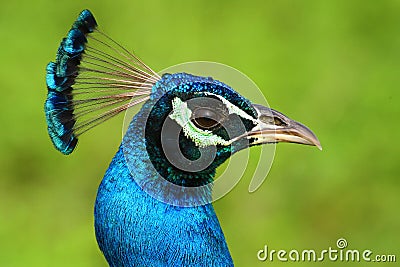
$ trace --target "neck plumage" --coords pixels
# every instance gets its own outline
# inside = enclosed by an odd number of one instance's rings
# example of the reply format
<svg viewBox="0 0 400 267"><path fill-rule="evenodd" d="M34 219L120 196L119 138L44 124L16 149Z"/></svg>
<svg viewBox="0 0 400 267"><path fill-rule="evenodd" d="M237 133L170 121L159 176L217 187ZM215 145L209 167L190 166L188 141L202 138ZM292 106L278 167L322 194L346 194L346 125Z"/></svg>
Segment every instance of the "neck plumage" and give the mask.
<svg viewBox="0 0 400 267"><path fill-rule="evenodd" d="M211 204L194 206L186 205L175 205L162 200L162 197L154 197L147 193L147 189L166 194L165 197L178 196L178 203L190 204L194 197L196 202L201 197L207 204L211 193L211 189L206 189L203 193L189 196L175 192L162 192L153 178L159 176L157 172L153 167L145 147L143 123L146 116L144 112L139 112L132 121L130 126L118 151L111 163L99 187L95 207L95 226L97 241L110 266L122 267L127 266L234 266L222 231L214 210Z"/></svg>

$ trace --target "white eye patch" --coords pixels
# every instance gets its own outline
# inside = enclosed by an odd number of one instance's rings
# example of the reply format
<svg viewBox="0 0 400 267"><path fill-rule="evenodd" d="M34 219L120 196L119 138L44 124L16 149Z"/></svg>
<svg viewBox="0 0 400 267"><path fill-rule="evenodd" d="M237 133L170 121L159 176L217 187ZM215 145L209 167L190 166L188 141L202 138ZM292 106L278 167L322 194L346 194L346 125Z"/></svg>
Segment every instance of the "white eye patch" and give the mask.
<svg viewBox="0 0 400 267"><path fill-rule="evenodd" d="M216 97L220 99L224 104L228 110L229 114L235 114L243 118L251 121L255 124L258 124L258 121L242 110L238 107L227 100L223 97L219 95L207 92L206 91L205 95L211 95Z"/></svg>

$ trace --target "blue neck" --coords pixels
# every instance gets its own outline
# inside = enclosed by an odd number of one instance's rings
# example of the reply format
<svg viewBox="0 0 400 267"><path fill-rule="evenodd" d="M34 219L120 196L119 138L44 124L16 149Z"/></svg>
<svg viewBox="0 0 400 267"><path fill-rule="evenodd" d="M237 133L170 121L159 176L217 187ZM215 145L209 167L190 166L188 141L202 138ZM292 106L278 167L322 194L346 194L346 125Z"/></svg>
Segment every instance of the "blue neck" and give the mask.
<svg viewBox="0 0 400 267"><path fill-rule="evenodd" d="M151 163L146 150L142 125L144 113L141 111L135 116L125 137L117 153L111 163L99 187L95 208L95 226L97 241L109 264L116 267L133 266L233 266L233 264L225 239L214 210L211 204L191 207L182 207L169 204L154 198L142 190L136 181L149 181L158 174L151 168ZM209 196L206 191L205 197Z"/></svg>

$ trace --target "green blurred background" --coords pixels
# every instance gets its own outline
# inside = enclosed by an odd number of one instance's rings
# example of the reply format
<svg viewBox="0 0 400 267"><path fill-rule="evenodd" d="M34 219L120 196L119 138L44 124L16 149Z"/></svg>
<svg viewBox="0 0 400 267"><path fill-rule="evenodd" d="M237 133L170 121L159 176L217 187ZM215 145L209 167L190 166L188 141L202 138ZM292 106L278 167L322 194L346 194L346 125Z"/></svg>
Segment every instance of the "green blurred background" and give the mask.
<svg viewBox="0 0 400 267"><path fill-rule="evenodd" d="M196 60L216 61L235 67L253 79L263 91L271 106L311 127L318 136L324 148L322 152L312 147L278 144L274 163L267 180L256 193L250 194L246 191L251 177L244 177L234 190L215 205L236 266L310 266L311 263L258 262L256 253L266 245L273 249L311 249L320 250L335 246L337 238L346 237L350 249L370 249L377 254L395 254L400 262L400 215L398 206L400 202L399 151L398 140L399 136L400 36L400 1L365 1L360 0L314 1L281 0L274 1L101 1L82 3L78 1L18 1L3 1L0 10L1 61L0 78L1 97L0 180L0 267L29 266L107 266L96 244L93 226L93 207L97 187L121 139L122 117L110 121L81 137L77 151L68 157L63 156L54 149L47 135L43 109L46 92L45 65L54 58L59 43L80 11L88 7L95 15L102 29L125 46L132 49L154 69L159 70L178 63ZM325 266L343 266L341 262L326 262ZM347 263L346 266L363 266L364 263ZM387 263L379 266L397 266Z"/></svg>

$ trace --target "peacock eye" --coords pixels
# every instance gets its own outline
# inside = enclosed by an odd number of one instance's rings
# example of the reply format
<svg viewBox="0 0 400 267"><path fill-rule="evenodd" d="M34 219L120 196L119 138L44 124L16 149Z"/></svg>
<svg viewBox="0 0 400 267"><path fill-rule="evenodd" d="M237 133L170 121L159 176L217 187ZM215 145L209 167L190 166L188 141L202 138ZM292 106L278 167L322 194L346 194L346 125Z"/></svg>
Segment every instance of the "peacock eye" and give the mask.
<svg viewBox="0 0 400 267"><path fill-rule="evenodd" d="M210 109L204 108L197 108L193 113L192 120L196 126L202 129L208 130L212 130L220 126L221 117L214 111Z"/></svg>

